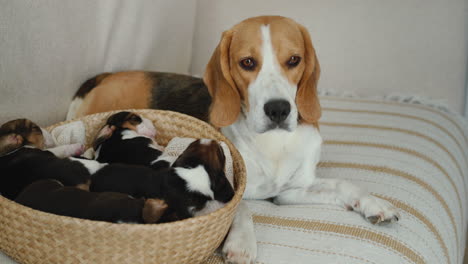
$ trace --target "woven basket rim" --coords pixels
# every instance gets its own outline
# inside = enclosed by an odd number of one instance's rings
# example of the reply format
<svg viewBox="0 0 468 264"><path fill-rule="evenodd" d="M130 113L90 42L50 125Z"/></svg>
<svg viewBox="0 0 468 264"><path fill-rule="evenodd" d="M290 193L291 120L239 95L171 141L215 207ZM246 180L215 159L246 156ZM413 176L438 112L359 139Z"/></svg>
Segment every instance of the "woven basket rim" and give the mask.
<svg viewBox="0 0 468 264"><path fill-rule="evenodd" d="M175 117L184 118L212 130L211 132L221 137L223 142L225 142L229 147L234 162L238 162L243 169L239 175L235 175L235 195L225 206L217 210L206 215L196 216L182 220L167 223L147 224L110 223L110 222L90 220L58 215L53 214L33 209L16 203L4 197L0 197L10 202L11 202L23 207L28 210L31 210L38 213L61 218L68 221L79 221L85 223L99 224L105 226L114 226L116 225L134 228L149 229L154 230L155 227L160 228L165 228L169 226L193 224L202 220L224 214L231 210L232 208L237 206L242 198L246 185L246 175L245 164L241 155L229 139L228 139L214 127L207 123L198 119L185 114L167 110L143 109L126 109L122 110L118 110L98 113L60 122L49 126L45 129L49 131L55 127L76 121L81 121L82 119L101 118L123 111L129 111L142 114L149 113L167 115L174 115ZM237 160L233 158L236 156Z"/></svg>

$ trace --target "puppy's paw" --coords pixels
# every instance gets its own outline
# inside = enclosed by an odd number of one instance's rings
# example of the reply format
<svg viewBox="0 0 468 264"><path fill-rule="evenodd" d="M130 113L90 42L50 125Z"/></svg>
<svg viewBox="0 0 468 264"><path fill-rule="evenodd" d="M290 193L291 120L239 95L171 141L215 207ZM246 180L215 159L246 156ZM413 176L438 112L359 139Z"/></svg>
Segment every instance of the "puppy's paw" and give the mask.
<svg viewBox="0 0 468 264"><path fill-rule="evenodd" d="M77 143L78 144L74 144L73 143L72 148L74 148L74 151L73 156L79 156L85 152L85 145Z"/></svg>
<svg viewBox="0 0 468 264"><path fill-rule="evenodd" d="M254 237L253 239L247 238L247 234L243 234L239 236L229 236L226 240L222 250L223 257L226 264L252 264L255 262L257 251L257 247L256 242Z"/></svg>
<svg viewBox="0 0 468 264"><path fill-rule="evenodd" d="M77 143L76 144L72 144L68 145L66 151L68 156L79 156L83 154L85 150L85 145Z"/></svg>
<svg viewBox="0 0 468 264"><path fill-rule="evenodd" d="M400 215L397 208L387 201L378 198L371 195L368 195L363 197L358 201L352 204L353 210L361 212L366 219L368 221L373 224L384 225L396 222L400 220Z"/></svg>
<svg viewBox="0 0 468 264"><path fill-rule="evenodd" d="M146 200L143 209L142 213L143 219L145 223L157 223L168 207L167 203L164 200L151 198Z"/></svg>

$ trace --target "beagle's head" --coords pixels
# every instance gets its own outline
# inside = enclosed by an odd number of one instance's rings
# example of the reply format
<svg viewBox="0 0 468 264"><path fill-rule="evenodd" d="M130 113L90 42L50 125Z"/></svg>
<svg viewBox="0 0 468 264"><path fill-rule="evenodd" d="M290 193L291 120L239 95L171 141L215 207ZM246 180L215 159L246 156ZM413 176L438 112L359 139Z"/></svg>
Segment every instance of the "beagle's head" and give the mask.
<svg viewBox="0 0 468 264"><path fill-rule="evenodd" d="M8 122L4 124L0 127L0 155L5 154L26 145L35 147L43 150L45 142L42 130L38 125L27 119L17 119Z"/></svg>
<svg viewBox="0 0 468 264"><path fill-rule="evenodd" d="M187 148L177 159L172 166L174 167L178 175L183 178L186 182L189 190L199 192L215 200L225 203L231 200L234 195L234 190L224 172L226 159L221 146L217 141L209 139L199 139L190 144Z"/></svg>
<svg viewBox="0 0 468 264"><path fill-rule="evenodd" d="M224 127L237 122L240 112L251 130L261 133L274 129L294 130L298 122L316 125L321 115L321 110L317 95L317 84L320 73L320 68L310 36L305 27L288 18L277 16L261 16L247 19L224 32L218 45L208 64L203 78L213 99L210 111L210 122L217 127Z"/></svg>
<svg viewBox="0 0 468 264"><path fill-rule="evenodd" d="M107 119L106 123L102 129L99 132L94 143L94 149L103 142L112 136L113 132L117 130L130 130L134 131L139 135L145 136L153 139L156 134L156 129L153 124L150 120L131 112L126 111L122 111L112 115Z"/></svg>

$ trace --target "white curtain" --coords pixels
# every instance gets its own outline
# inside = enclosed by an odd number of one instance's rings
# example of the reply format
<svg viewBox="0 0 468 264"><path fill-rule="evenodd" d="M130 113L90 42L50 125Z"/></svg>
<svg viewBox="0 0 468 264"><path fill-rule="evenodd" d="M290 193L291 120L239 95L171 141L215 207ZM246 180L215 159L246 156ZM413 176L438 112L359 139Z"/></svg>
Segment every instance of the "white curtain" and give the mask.
<svg viewBox="0 0 468 264"><path fill-rule="evenodd" d="M0 0L0 124L12 118L26 117L36 121L42 125L47 125L64 119L72 96L82 82L93 75L105 71L140 69L188 73L189 69L196 7L196 1L172 0L137 0L133 1L119 0L24 0L18 1Z"/></svg>
<svg viewBox="0 0 468 264"><path fill-rule="evenodd" d="M435 0L356 1L336 0L331 1L299 0L285 2L281 0L170 0L79 0L0 0L0 123L12 118L23 117L31 118L44 126L64 119L72 94L84 80L99 72L138 69L166 71L201 75L211 54L220 38L221 32L247 17L268 14L278 14L294 18L310 30L322 67L320 88L344 92L355 92L364 96L396 93L419 95L440 99L446 99L451 108L460 112L464 111L466 63L468 55L468 32L466 0L443 1Z"/></svg>

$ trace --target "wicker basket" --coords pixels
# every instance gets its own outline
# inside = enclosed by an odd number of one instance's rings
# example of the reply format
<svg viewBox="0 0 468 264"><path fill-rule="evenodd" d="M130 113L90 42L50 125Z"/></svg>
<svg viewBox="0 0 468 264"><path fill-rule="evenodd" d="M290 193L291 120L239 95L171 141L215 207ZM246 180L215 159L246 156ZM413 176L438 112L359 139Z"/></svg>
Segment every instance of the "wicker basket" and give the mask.
<svg viewBox="0 0 468 264"><path fill-rule="evenodd" d="M70 263L107 263L111 264L122 263L178 263L198 263L210 256L223 240L230 226L236 209L242 197L246 182L246 172L242 158L231 142L215 129L207 124L192 117L168 111L150 110L131 110L143 115L153 121L158 131L157 140L159 144L166 145L170 139L177 136L182 137L209 138L223 141L227 143L232 153L234 163L235 185L235 196L225 207L208 215L188 219L171 223L146 225L140 224L117 224L79 219L51 214L31 209L18 204L0 196L0 250L19 262L35 264L40 263L48 264L57 263L61 264ZM102 126L107 118L114 112L108 112L87 116L81 119L85 123L88 143ZM48 128L49 130L66 122L63 122Z"/></svg>

